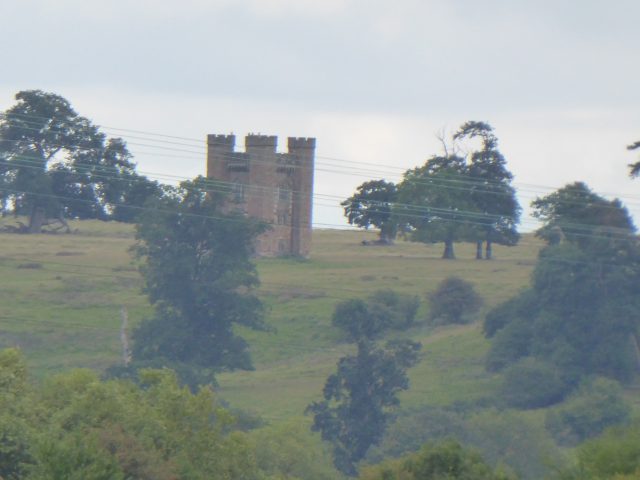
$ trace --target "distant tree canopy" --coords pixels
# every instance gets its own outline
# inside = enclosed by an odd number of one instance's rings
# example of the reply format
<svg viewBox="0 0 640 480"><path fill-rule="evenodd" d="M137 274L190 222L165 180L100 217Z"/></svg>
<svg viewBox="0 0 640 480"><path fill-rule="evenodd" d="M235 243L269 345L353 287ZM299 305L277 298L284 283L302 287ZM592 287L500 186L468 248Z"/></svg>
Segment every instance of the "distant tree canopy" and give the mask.
<svg viewBox="0 0 640 480"><path fill-rule="evenodd" d="M629 380L640 372L640 352L638 335L640 327L640 246L632 223L625 208L617 200L608 201L594 194L584 184L572 184L533 202L545 224L539 232L544 238L556 225L561 228L565 241L554 242L541 250L533 275L530 289L492 310L486 317L485 333L494 339L486 361L489 370L501 370L526 357L533 357L561 375L562 382L574 387L584 375L599 374L621 380Z"/></svg>
<svg viewBox="0 0 640 480"><path fill-rule="evenodd" d="M49 218L54 218L65 224L65 218L96 218L106 220L132 221L148 197L158 192L158 185L135 172L135 165L124 141L118 138L109 138L86 118L78 115L67 100L58 95L37 90L26 90L16 94L17 103L0 115L0 196L4 210L29 217L29 224L23 231L31 233L39 232Z"/></svg>
<svg viewBox="0 0 640 480"><path fill-rule="evenodd" d="M212 373L224 369L252 369L247 343L233 331L236 325L257 329L264 329L262 304L252 293L252 288L258 285L258 276L252 260L254 238L265 229L265 225L238 214L226 214L221 213L222 196L206 191L205 179L199 178L192 182L185 182L151 204L145 215L140 218L136 231L136 256L144 262L141 269L147 294L155 308L155 316L144 321L134 333L134 365L170 366L188 377L192 374L194 383L209 383ZM198 378L198 371L205 375Z"/></svg>
<svg viewBox="0 0 640 480"><path fill-rule="evenodd" d="M636 177L640 176L640 161L634 163L629 165L630 171L630 176L632 177ZM640 141L638 141L626 147L629 150L633 150L640 149Z"/></svg>
<svg viewBox="0 0 640 480"><path fill-rule="evenodd" d="M477 258L482 259L482 243L486 242L485 258L492 259L492 244L514 245L519 239L516 227L519 222L520 209L511 182L513 177L506 167L506 161L497 148L497 140L490 125L483 122L467 122L452 136L455 142L469 141L480 138L482 148L473 150L465 158L455 152L431 157L424 166L405 171L403 182L398 187L398 199L396 215L403 231L408 232L410 239L427 243L444 242L443 259L455 259L454 241L472 241L477 243Z"/></svg>
<svg viewBox="0 0 640 480"><path fill-rule="evenodd" d="M392 213L392 208L397 198L397 186L391 182L387 182L383 180L373 180L361 184L353 195L341 203L344 208L344 213L349 223L365 229L375 227L379 229L380 242L384 244L393 243L397 233L397 222Z"/></svg>
<svg viewBox="0 0 640 480"><path fill-rule="evenodd" d="M608 200L594 192L584 182L576 182L568 185L542 198L538 198L532 202L533 216L543 221L543 226L536 231L536 235L551 244L556 244L564 240L584 247L601 237L625 237L636 229L627 210L618 199Z"/></svg>

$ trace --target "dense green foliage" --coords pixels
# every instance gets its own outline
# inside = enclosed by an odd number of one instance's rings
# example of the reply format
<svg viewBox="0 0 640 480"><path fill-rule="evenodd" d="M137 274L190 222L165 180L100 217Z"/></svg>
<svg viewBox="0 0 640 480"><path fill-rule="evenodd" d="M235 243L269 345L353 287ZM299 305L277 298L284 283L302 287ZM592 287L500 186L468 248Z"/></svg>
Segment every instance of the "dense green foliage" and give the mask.
<svg viewBox="0 0 640 480"><path fill-rule="evenodd" d="M26 90L16 94L17 103L3 113L0 119L0 193L3 209L10 209L17 215L29 215L29 226L23 230L37 234L49 218L55 218L64 224L64 218L94 218L106 220L132 221L147 198L158 193L158 185L135 172L135 166L123 140L118 138L109 139L87 119L78 115L67 100L57 95L36 90Z"/></svg>
<svg viewBox="0 0 640 480"><path fill-rule="evenodd" d="M532 278L532 287L488 314L484 332L494 338L487 359L487 367L492 370L502 370L522 358L531 356L537 359L536 368L552 373L545 387L546 399L516 400L514 404L540 406L563 396L562 384L573 387L585 376L597 374L625 381L638 374L640 363L638 336L640 325L640 247L627 211L616 201L602 199L580 184L572 184L534 203L546 222L539 233L550 241L550 245L541 250ZM550 236L556 226L562 234L564 241L556 242ZM533 384L537 374L527 366ZM513 382L524 382L512 374Z"/></svg>
<svg viewBox="0 0 640 480"><path fill-rule="evenodd" d="M531 203L534 209L533 216L543 221L543 226L535 234L544 239L550 244L557 244L564 240L584 248L597 245L598 237L625 239L635 228L627 210L622 205L618 199L608 200L592 191L587 185L581 182L574 182L544 197L538 198Z"/></svg>
<svg viewBox="0 0 640 480"><path fill-rule="evenodd" d="M596 436L610 426L627 423L630 419L631 407L622 396L622 389L617 382L602 378L599 378L586 382L561 405L547 412L546 423L547 427L559 443L565 445L575 445L589 438Z"/></svg>
<svg viewBox="0 0 640 480"><path fill-rule="evenodd" d="M477 243L476 258L483 259L482 244L486 242L485 258L492 259L492 244L515 245L519 238L516 228L519 221L520 208L515 195L515 189L511 186L512 174L506 169L506 160L497 148L497 139L491 126L484 122L471 121L462 125L453 137L454 142L481 140L481 149L472 149L467 157L460 156L455 145L452 153L447 152L442 156L433 156L423 166L408 170L398 188L398 201L395 212L404 232L408 232L410 239L427 243L444 242L443 259L455 259L454 241L472 241Z"/></svg>
<svg viewBox="0 0 640 480"><path fill-rule="evenodd" d="M136 256L144 261L141 271L145 281L145 290L155 308L155 315L141 324L134 333L134 364L155 366L170 365L180 372L191 371L184 379L196 384L211 381L210 374L217 370L252 367L246 342L234 332L233 327L239 325L255 329L264 328L262 304L252 292L258 281L255 265L250 260L255 237L264 229L263 225L239 215L222 215L220 198L206 192L203 179L199 178L192 182L187 182L149 206L150 210L141 218L136 230Z"/></svg>
<svg viewBox="0 0 640 480"><path fill-rule="evenodd" d="M519 239L517 228L519 221L521 209L516 197L515 190L511 184L513 176L506 166L506 160L498 148L498 140L493 132L493 128L485 122L469 121L462 125L454 135L454 140L471 140L477 138L481 140L481 148L471 152L467 168L468 175L472 182L470 186L470 194L474 208L481 214L475 217L477 224L478 236L477 240L478 246L476 258L482 259L481 245L485 241L485 259L492 259L492 244L513 245L517 243Z"/></svg>
<svg viewBox="0 0 640 480"><path fill-rule="evenodd" d="M390 329L403 329L413 324L419 305L419 298L415 296L403 295L389 289L376 291L366 299L352 299L341 302L336 305L332 319L333 325L344 330L349 340L355 342L361 339L376 339Z"/></svg>
<svg viewBox="0 0 640 480"><path fill-rule="evenodd" d="M404 410L388 429L379 445L371 449L366 458L368 464L375 464L390 458L395 458L417 451L426 443L432 444L452 439L459 441L463 446L472 448L479 452L490 466L505 465L523 479L538 480L547 476L550 465L561 463L561 457L557 447L547 434L543 425L518 411L491 408L485 409L478 405L463 407L458 405L447 408L425 407L415 410Z"/></svg>
<svg viewBox="0 0 640 480"><path fill-rule="evenodd" d="M379 229L379 239L382 244L391 244L397 235L397 220L393 217L392 207L397 198L397 186L391 182L387 182L383 180L374 180L362 183L353 195L341 203L344 209L344 213L349 223L365 229L373 226Z"/></svg>
<svg viewBox="0 0 640 480"><path fill-rule="evenodd" d="M583 444L578 448L576 465L572 467L561 470L557 476L557 480L635 480L640 478L640 424L636 422L634 424L624 427L617 427L610 429L600 436Z"/></svg>
<svg viewBox="0 0 640 480"><path fill-rule="evenodd" d="M437 289L428 295L429 305L429 319L432 324L468 323L478 311L482 305L482 298L478 295L474 289L473 284L457 277L450 277L445 279L439 284Z"/></svg>
<svg viewBox="0 0 640 480"><path fill-rule="evenodd" d="M323 390L324 399L310 404L306 411L314 416L312 430L321 432L323 439L332 443L336 468L349 475L355 475L357 471L356 465L366 454L370 446L375 445L380 441L388 423L391 409L399 404L397 394L409 387L406 370L417 363L420 345L410 341L402 341L388 342L384 348L377 347L374 343L361 339L358 343L356 355L344 356L338 363L337 372L329 376Z"/></svg>
<svg viewBox="0 0 640 480"><path fill-rule="evenodd" d="M552 363L530 357L526 357L505 370L504 381L502 387L502 398L508 406L522 409L547 407L561 401L570 389L566 380Z"/></svg>
<svg viewBox="0 0 640 480"><path fill-rule="evenodd" d="M388 461L378 466L366 468L359 478L363 480L506 480L512 479L516 477L505 473L496 471L486 464L480 455L473 451L466 450L458 443L454 441L449 441L439 444L427 444L418 452L401 459Z"/></svg>
<svg viewBox="0 0 640 480"><path fill-rule="evenodd" d="M128 381L101 382L94 373L87 370L76 370L53 377L39 388L28 383L23 361L17 349L0 351L0 396L2 435L0 439L0 475L7 480L14 479L42 480L47 479L97 479L112 480L132 478L149 480L239 478L260 479L249 443L238 433L233 433L233 417L219 405L210 389L201 389L197 394L179 387L173 374L166 370L146 370L140 372L141 388Z"/></svg>
<svg viewBox="0 0 640 480"><path fill-rule="evenodd" d="M455 259L454 242L473 238L475 225L474 220L477 213L470 197L462 192L468 180L465 170L466 166L464 158L454 155L448 156L435 156L428 160L424 166L405 171L403 182L399 186L398 203L396 213L402 225L402 231L407 232L411 240L426 243L444 242L443 259Z"/></svg>

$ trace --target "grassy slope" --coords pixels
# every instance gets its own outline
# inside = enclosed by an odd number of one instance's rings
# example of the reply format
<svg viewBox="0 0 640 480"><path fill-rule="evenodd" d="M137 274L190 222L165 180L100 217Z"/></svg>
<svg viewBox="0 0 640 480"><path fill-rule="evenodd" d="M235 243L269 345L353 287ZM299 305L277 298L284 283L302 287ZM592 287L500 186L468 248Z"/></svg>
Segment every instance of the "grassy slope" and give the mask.
<svg viewBox="0 0 640 480"><path fill-rule="evenodd" d="M261 259L259 266L264 297L270 307L270 322L278 330L274 333L247 333L253 342L257 371L228 373L219 377L222 395L237 406L251 409L273 420L301 414L308 403L319 396L325 379L334 370L337 360L350 348L340 342L338 334L329 324L334 303L344 299L365 296L382 287L421 296L435 289L438 282L448 275L457 275L474 282L489 307L508 298L527 284L539 246L528 237L521 247L496 249L496 260L490 262L473 260L473 245L457 245L458 261L452 262L440 260L441 246L399 242L393 247L362 247L359 242L368 234L360 232L316 231L314 235L313 259L305 262L279 259ZM423 361L411 371L412 389L403 395L403 405L413 406L427 402L444 404L481 397L495 386L495 379L485 373L482 364L487 345L476 325L440 328L436 332L421 324L405 334L424 343ZM425 316L424 305L420 315Z"/></svg>
<svg viewBox="0 0 640 480"><path fill-rule="evenodd" d="M251 341L256 371L226 373L219 376L221 394L234 405L252 410L273 420L301 415L306 405L319 395L325 378L335 368L336 360L351 348L340 341L339 332L329 326L334 303L344 299L365 296L382 287L422 296L447 275L458 275L473 281L489 307L505 299L526 285L537 251L537 245L528 238L521 247L496 249L496 261L485 262L474 261L472 245L457 245L459 261L449 262L440 260L441 247L402 242L390 247L362 247L359 241L373 236L362 232L316 231L312 260L262 259L258 263L262 283L260 294L269 308L268 320L273 332L243 332ZM76 233L72 235L21 235L1 234L0 275L0 347L18 345L24 349L35 374L43 376L63 368L79 366L102 369L121 360L120 330L122 306L126 307L132 326L150 311L146 298L140 293L141 283L128 251L134 240L131 226L86 221L75 224ZM476 325L444 328L434 331L420 324L404 334L424 343L423 360L411 373L412 389L403 395L403 404L410 406L427 402L441 404L480 397L490 390L496 381L482 369L482 358L487 346Z"/></svg>

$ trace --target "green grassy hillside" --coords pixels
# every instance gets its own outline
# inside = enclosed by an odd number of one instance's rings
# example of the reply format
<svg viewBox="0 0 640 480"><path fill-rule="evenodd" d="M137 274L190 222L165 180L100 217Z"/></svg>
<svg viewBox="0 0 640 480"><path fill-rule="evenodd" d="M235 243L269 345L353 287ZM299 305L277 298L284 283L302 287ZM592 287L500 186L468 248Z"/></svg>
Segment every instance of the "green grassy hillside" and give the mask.
<svg viewBox="0 0 640 480"><path fill-rule="evenodd" d="M368 232L315 231L311 260L281 259L261 259L257 262L262 284L259 293L268 307L268 323L273 329L269 332L243 332L251 342L256 371L226 373L219 376L220 392L234 406L248 409L273 420L300 415L308 403L319 395L326 376L334 369L337 359L349 349L329 322L335 302L349 298L365 296L378 289L388 288L425 297L447 275L457 275L473 282L489 307L507 298L527 284L539 244L527 237L520 247L496 249L496 259L490 262L474 260L472 245L457 245L458 261L440 260L441 247L403 242L387 247L361 246L361 240L373 238ZM1 234L0 270L3 280L0 292L0 346L20 346L25 352L35 374L41 376L69 367L87 367L101 370L122 360L120 333L123 307L132 327L151 310L141 290L142 284L128 250L134 242L132 226L85 221L73 225L74 233L70 235L26 235ZM403 403L408 406L425 403L446 404L463 399L478 398L491 390L495 380L482 369L482 357L487 347L477 325L441 328L434 331L422 323L402 335L424 342L423 361L411 371L412 389L403 395ZM418 316L424 318L426 311L425 301Z"/></svg>

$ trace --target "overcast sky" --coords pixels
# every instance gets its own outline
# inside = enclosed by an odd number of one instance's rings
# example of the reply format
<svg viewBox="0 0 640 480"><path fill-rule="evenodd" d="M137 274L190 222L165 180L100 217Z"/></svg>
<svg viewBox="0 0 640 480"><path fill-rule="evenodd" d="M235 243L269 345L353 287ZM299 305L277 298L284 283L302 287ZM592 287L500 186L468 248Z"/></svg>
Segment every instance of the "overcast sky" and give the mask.
<svg viewBox="0 0 640 480"><path fill-rule="evenodd" d="M640 138L640 3L636 0L484 0L398 0L394 2L369 0L111 0L100 2L81 0L4 0L0 2L0 111L12 106L16 91L35 88L58 93L69 99L79 113L106 127L152 132L203 140L192 147L165 144L161 150L150 146L160 143L132 138L132 132L108 130L111 135L125 135L142 171L187 176L204 173L204 140L206 133L259 133L280 135L283 149L288 135L317 137L316 207L314 217L317 226L345 225L338 204L364 180L382 176L396 181L401 170L421 164L426 158L441 151L436 133L454 130L466 120L485 120L494 126L524 204L570 181L583 180L601 194L620 196L640 224L640 180L629 180L626 165L639 157L624 147Z"/></svg>

